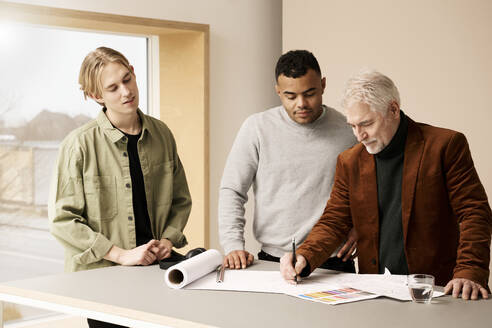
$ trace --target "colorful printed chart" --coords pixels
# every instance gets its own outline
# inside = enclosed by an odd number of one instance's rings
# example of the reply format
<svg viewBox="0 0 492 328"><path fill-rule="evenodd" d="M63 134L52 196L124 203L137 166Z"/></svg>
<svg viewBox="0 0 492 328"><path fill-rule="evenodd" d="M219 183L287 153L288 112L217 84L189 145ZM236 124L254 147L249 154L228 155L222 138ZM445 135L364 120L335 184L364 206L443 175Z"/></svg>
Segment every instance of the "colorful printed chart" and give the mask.
<svg viewBox="0 0 492 328"><path fill-rule="evenodd" d="M348 287L332 289L329 290L312 292L303 294L293 295L302 299L329 304L333 305L364 300L375 298L381 296L374 294L370 293L356 289Z"/></svg>

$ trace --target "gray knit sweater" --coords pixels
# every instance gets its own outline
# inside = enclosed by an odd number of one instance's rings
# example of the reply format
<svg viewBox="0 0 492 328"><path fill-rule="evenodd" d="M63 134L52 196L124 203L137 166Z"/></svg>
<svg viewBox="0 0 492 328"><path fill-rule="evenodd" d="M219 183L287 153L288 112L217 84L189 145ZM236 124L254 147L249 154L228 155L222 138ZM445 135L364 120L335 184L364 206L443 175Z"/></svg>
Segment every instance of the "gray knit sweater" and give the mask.
<svg viewBox="0 0 492 328"><path fill-rule="evenodd" d="M347 123L345 117L334 109L324 106L324 112L315 122L307 124L298 124L290 118L283 107L279 106L250 116L243 124L236 138L228 157L221 182L219 198L219 235L221 244L226 254L233 250L244 250L245 203L248 199L247 193L252 184L255 198L253 231L255 237L261 244L264 251L278 258L291 249L291 241L294 236L299 244L303 242L323 211L331 191L338 154L357 143Z"/></svg>

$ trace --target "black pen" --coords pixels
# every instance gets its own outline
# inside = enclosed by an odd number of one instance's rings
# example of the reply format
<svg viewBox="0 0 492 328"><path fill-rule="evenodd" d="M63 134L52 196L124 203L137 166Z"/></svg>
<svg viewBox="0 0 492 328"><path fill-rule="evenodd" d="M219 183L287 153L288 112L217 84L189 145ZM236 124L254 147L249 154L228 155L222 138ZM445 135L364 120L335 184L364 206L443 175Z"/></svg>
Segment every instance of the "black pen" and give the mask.
<svg viewBox="0 0 492 328"><path fill-rule="evenodd" d="M292 250L293 256L292 261L292 265L295 271L296 259L296 249L295 236L292 240ZM295 283L297 284L298 281L297 276L297 272L294 278Z"/></svg>

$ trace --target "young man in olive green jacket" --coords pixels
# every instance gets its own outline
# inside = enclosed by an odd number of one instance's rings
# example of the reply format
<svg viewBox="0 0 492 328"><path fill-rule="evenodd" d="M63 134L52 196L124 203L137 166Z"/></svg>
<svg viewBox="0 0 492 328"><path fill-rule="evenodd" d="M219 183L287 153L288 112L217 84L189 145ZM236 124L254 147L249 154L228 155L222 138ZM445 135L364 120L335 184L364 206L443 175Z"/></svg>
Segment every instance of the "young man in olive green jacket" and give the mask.
<svg viewBox="0 0 492 328"><path fill-rule="evenodd" d="M184 170L180 161L172 133L164 123L142 113L138 108L139 98L134 69L122 54L112 49L101 47L87 55L81 67L79 81L85 97L90 97L104 107L96 119L75 130L65 138L61 146L51 193L49 212L51 223L51 232L65 247L65 271L76 271L115 265L148 265L169 256L173 246L178 248L187 244L183 231L191 209L191 201Z"/></svg>

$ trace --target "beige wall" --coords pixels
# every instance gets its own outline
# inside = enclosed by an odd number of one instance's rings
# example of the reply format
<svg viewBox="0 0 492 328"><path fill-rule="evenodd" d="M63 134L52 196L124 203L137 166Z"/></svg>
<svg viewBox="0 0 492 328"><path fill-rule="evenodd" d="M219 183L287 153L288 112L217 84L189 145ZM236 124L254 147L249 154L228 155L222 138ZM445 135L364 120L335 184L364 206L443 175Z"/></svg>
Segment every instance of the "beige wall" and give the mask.
<svg viewBox="0 0 492 328"><path fill-rule="evenodd" d="M283 51L298 48L310 49L318 57L322 70L327 78L327 88L324 99L326 104L338 107L343 84L349 76L363 67L375 68L391 77L399 88L402 100L402 109L414 119L434 125L446 127L464 132L468 139L477 170L488 194L492 195L491 145L487 138L492 120L491 100L492 86L492 0L416 0L412 1L394 0L355 1L315 0L304 1L283 0Z"/></svg>
<svg viewBox="0 0 492 328"><path fill-rule="evenodd" d="M210 181L210 247L219 248L217 232L217 212L218 190L225 161L237 131L246 117L253 113L278 104L277 97L273 90L273 69L281 50L282 6L281 0L159 0L88 0L84 1L68 0L29 0L25 1L11 1L38 5L122 15L210 24Z"/></svg>
<svg viewBox="0 0 492 328"><path fill-rule="evenodd" d="M209 174L208 145L208 74L208 35L202 32L180 31L159 36L160 88L160 119L164 121L174 133L181 161L184 163L190 192L192 196L193 207L184 231L189 243L182 251L184 253L192 248L209 246L209 203L208 199L209 189L208 178Z"/></svg>

